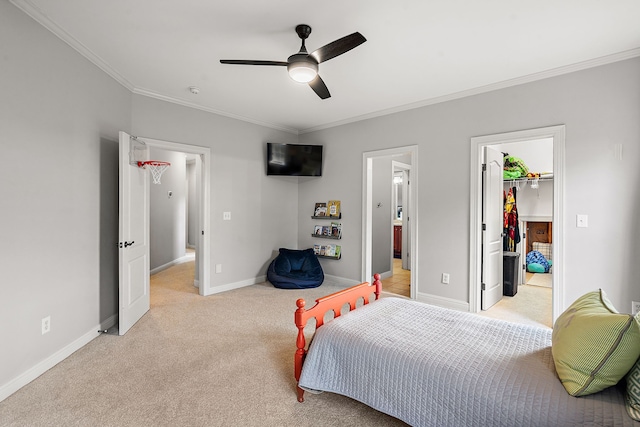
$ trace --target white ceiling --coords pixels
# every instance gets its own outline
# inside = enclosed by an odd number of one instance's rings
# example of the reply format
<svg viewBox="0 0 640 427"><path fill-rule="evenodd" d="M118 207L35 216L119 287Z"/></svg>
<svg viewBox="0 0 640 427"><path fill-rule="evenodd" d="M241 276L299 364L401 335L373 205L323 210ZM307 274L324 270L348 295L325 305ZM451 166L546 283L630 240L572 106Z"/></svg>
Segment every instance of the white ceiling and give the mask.
<svg viewBox="0 0 640 427"><path fill-rule="evenodd" d="M352 0L348 1L274 0L216 1L208 0L10 0L134 92L289 131L304 132L423 105L603 63L640 55L640 0ZM308 52L358 30L368 41L353 50L320 65L320 73L333 97L323 101L305 84L296 83L289 78L284 67L221 65L219 59L251 59L284 61L299 50L300 41L294 29L298 23L309 24L313 30L307 42ZM197 96L189 92L190 85L201 89Z"/></svg>

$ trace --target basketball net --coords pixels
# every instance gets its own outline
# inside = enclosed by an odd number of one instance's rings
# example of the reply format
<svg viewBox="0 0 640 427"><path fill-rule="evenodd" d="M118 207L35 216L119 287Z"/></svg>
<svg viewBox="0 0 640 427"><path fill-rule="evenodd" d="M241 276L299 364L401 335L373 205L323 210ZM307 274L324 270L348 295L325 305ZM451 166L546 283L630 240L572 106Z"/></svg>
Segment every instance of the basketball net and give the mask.
<svg viewBox="0 0 640 427"><path fill-rule="evenodd" d="M151 172L154 184L161 184L161 177L165 170L170 166L170 162L156 161L145 161L143 162L138 162L138 166L144 168L149 169Z"/></svg>

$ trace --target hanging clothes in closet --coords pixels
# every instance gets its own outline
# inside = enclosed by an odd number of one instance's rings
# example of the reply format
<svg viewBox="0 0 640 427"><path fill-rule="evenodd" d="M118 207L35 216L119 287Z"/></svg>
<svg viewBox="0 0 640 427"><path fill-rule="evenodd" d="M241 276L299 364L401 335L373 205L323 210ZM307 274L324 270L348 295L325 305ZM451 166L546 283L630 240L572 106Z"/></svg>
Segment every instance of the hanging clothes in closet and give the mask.
<svg viewBox="0 0 640 427"><path fill-rule="evenodd" d="M503 193L504 204L503 247L503 251L515 252L517 244L521 241L516 200L517 198L517 191L516 187L510 187L507 193L505 190Z"/></svg>

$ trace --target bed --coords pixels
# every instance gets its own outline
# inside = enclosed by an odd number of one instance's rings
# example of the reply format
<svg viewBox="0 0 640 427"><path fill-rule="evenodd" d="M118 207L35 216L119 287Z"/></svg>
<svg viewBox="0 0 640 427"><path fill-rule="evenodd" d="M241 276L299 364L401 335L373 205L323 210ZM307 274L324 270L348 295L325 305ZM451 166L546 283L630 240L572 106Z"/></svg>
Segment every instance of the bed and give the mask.
<svg viewBox="0 0 640 427"><path fill-rule="evenodd" d="M295 321L298 332L294 367L299 402L304 402L304 393L331 392L347 396L414 426L639 426L626 412L624 382L588 396L576 397L569 395L557 376L551 349L552 330L545 328L517 324L393 297L380 298L381 285L377 274L373 285L364 283L319 299L313 307L307 310L305 300L298 300ZM315 319L316 330L307 349L305 327L309 319ZM326 312L333 312L335 319L325 322ZM349 307L348 313L342 314L345 304Z"/></svg>

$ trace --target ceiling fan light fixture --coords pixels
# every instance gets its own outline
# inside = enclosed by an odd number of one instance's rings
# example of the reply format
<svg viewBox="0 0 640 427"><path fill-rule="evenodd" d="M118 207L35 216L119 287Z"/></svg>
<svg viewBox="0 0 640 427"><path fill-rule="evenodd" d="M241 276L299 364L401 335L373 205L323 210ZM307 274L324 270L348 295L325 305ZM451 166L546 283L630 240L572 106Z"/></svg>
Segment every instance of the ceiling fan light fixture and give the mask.
<svg viewBox="0 0 640 427"><path fill-rule="evenodd" d="M318 72L318 66L315 62L310 61L305 58L305 60L297 61L291 61L287 67L289 75L294 81L301 83L307 83L313 80L317 76Z"/></svg>

